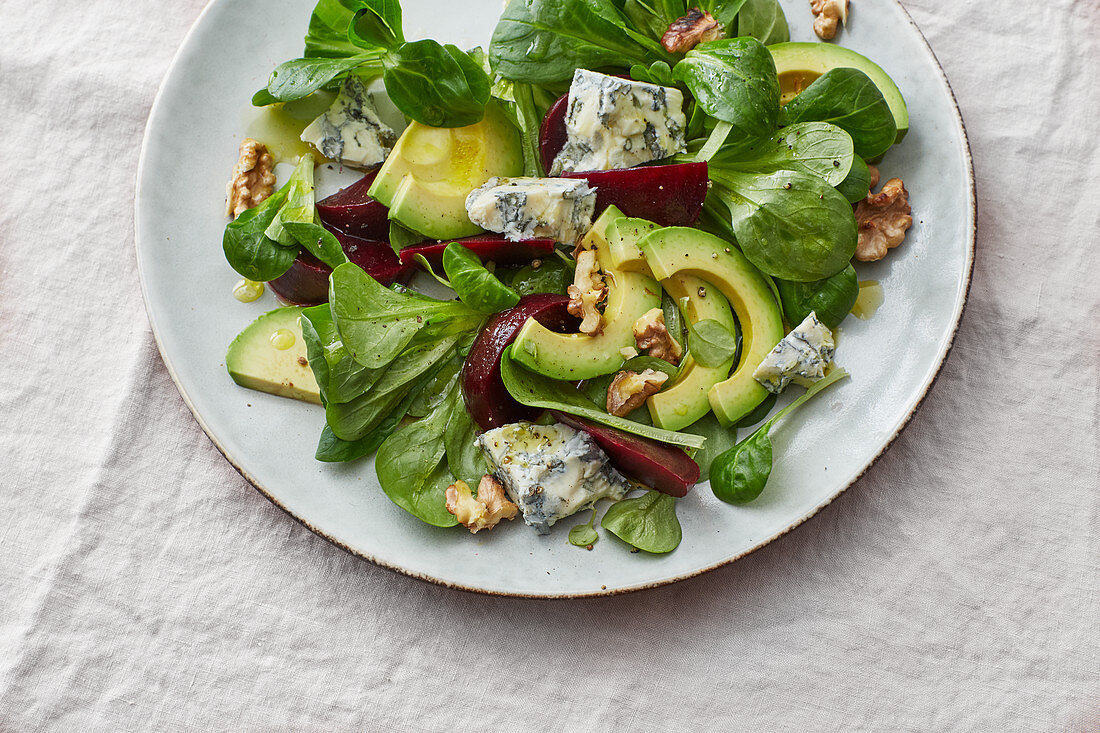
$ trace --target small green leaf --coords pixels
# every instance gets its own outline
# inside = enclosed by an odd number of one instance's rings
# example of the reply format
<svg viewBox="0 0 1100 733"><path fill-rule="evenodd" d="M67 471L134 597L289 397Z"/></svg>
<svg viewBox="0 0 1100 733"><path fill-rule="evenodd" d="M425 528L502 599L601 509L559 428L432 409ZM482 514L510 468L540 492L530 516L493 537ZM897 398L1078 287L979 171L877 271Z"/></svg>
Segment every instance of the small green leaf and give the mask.
<svg viewBox="0 0 1100 733"><path fill-rule="evenodd" d="M599 536L597 530L588 524L573 526L568 535L568 541L575 546L584 547L590 546L598 541Z"/></svg>
<svg viewBox="0 0 1100 733"><path fill-rule="evenodd" d="M744 37L724 39L700 44L687 53L686 57L677 64L673 71L675 78L685 83L703 109L714 118L731 124L749 137L764 137L771 134L776 128L779 113L780 90L776 68L770 52L757 39Z"/></svg>
<svg viewBox="0 0 1100 733"><path fill-rule="evenodd" d="M364 49L381 48L393 48L405 42L402 27L402 11L398 0L361 0L366 5L356 12L348 28L348 40L353 44Z"/></svg>
<svg viewBox="0 0 1100 733"><path fill-rule="evenodd" d="M385 57L384 83L388 94L395 105L409 117L423 124L434 127L463 127L477 123L484 117L485 107L490 97L490 80L482 67L467 54L453 45L443 46L432 40L422 40L403 44Z"/></svg>
<svg viewBox="0 0 1100 733"><path fill-rule="evenodd" d="M660 554L672 551L681 543L682 530L675 511L676 498L651 489L641 496L620 501L610 507L601 521L601 526L633 546L650 553Z"/></svg>
<svg viewBox="0 0 1100 733"><path fill-rule="evenodd" d="M323 227L312 222L304 222L284 221L281 226L292 238L330 268L335 268L349 261L336 237Z"/></svg>
<svg viewBox="0 0 1100 733"><path fill-rule="evenodd" d="M852 68L834 68L822 75L783 108L780 121L786 125L810 121L829 122L847 131L853 140L855 152L865 159L873 159L885 153L895 141L897 132L895 118L881 91L865 72Z"/></svg>
<svg viewBox="0 0 1100 733"><path fill-rule="evenodd" d="M505 285L484 267L476 254L456 242L452 242L445 248L442 260L444 269L451 286L466 305L482 313L492 314L514 306L520 301L520 295Z"/></svg>
<svg viewBox="0 0 1100 733"><path fill-rule="evenodd" d="M738 348L738 341L737 336L719 322L711 319L705 319L695 323L688 322L688 349L697 362L705 367L717 367L727 362L733 358Z"/></svg>
<svg viewBox="0 0 1100 733"><path fill-rule="evenodd" d="M285 186L258 206L247 210L226 226L223 237L223 252L230 266L244 277L258 282L274 280L286 272L296 259L299 249L297 243L292 247L283 246L268 237L265 233L287 198L289 187Z"/></svg>

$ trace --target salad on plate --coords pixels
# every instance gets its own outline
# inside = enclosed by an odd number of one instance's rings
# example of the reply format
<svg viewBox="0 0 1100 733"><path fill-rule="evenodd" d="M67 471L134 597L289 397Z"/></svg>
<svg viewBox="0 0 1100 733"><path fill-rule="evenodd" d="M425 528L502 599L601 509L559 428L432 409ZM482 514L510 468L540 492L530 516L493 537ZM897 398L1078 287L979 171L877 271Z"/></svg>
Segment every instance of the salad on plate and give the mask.
<svg viewBox="0 0 1100 733"><path fill-rule="evenodd" d="M877 164L908 131L908 112L898 87L872 60L832 43L792 43L777 0L509 0L486 50L406 39L398 0L319 0L310 20L302 57L280 64L251 101L271 123L243 141L227 192L226 260L242 277L233 294L247 303L269 288L286 304L249 324L228 348L229 376L245 387L318 404L319 462L363 462L392 502L427 524L481 532L518 517L540 535L586 509L592 512L568 531L568 542L592 549L601 527L639 551L669 553L682 541L675 503L702 482L733 511L765 491L772 468L771 433L793 420L799 406L849 375L838 363L838 327L851 314L868 319L883 296L876 283L859 280L858 263L880 259L901 242L912 223L904 184L895 177L878 189ZM816 32L830 39L847 16L847 0L813 0ZM325 198L317 190L347 184Z"/></svg>

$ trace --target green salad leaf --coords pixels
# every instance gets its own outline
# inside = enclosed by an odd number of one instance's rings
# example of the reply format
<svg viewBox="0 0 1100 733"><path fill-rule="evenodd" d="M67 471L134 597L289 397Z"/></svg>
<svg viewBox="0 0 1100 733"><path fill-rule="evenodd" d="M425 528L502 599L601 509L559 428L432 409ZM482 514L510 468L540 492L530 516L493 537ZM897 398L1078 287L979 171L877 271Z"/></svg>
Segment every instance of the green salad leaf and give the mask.
<svg viewBox="0 0 1100 733"><path fill-rule="evenodd" d="M846 178L841 183L836 185L837 190L851 203L855 204L866 198L870 191L871 176L868 164L857 154L853 159L853 164Z"/></svg>
<svg viewBox="0 0 1100 733"><path fill-rule="evenodd" d="M336 58L314 57L295 59L282 63L273 70L268 81L265 96L260 91L253 98L253 104L259 102L266 104L291 101L303 98L354 70L361 75L375 75L383 70L381 52L364 53L360 52L352 56Z"/></svg>
<svg viewBox="0 0 1100 733"><path fill-rule="evenodd" d="M781 6L778 0L748 0L741 4L737 17L737 35L754 37L766 45L786 42L790 40L789 27Z"/></svg>
<svg viewBox="0 0 1100 733"><path fill-rule="evenodd" d="M664 554L677 548L682 539L682 530L675 511L676 498L651 489L641 496L622 500L611 506L601 520L601 526L640 550L656 554Z"/></svg>
<svg viewBox="0 0 1100 733"><path fill-rule="evenodd" d="M819 177L831 186L837 186L845 180L854 163L855 158L852 140L847 132L831 123L809 122L792 125L765 139L746 146L739 146L721 150L710 158L710 164L721 169L765 173L787 170L800 172Z"/></svg>
<svg viewBox="0 0 1100 733"><path fill-rule="evenodd" d="M382 489L393 502L424 522L439 527L454 526L458 521L446 508L445 490L454 480L445 458L444 436L451 413L455 408L459 390L456 378L449 387L446 397L423 418L404 426L383 441L378 449L375 462L375 470Z"/></svg>
<svg viewBox="0 0 1100 733"><path fill-rule="evenodd" d="M696 361L704 367L717 367L731 360L737 352L739 340L737 335L721 323L711 319L706 319L693 323L689 319L687 323L688 333L688 349Z"/></svg>
<svg viewBox="0 0 1100 733"><path fill-rule="evenodd" d="M291 246L284 246L266 236L266 231L287 199L289 188L284 186L259 205L245 211L226 226L223 237L223 252L230 266L245 278L259 282L269 281L277 278L288 270L296 258L300 248L296 242Z"/></svg>
<svg viewBox="0 0 1100 733"><path fill-rule="evenodd" d="M576 69L628 68L635 64L649 65L655 61L668 60L668 56L656 41L649 42L626 26L624 18L612 0L510 0L494 31L489 48L489 56L493 70L507 80L537 84L571 80Z"/></svg>
<svg viewBox="0 0 1100 733"><path fill-rule="evenodd" d="M829 122L847 131L853 140L855 152L865 159L873 159L885 153L895 142L897 131L895 119L887 102L876 84L863 72L856 68L832 68L817 79L783 108L780 121L786 125L809 121Z"/></svg>
<svg viewBox="0 0 1100 733"><path fill-rule="evenodd" d="M566 263L555 257L547 257L537 268L532 265L527 265L515 271L510 281L510 286L518 295L523 296L536 293L550 293L566 295L568 286L574 282L574 272Z"/></svg>
<svg viewBox="0 0 1100 733"><path fill-rule="evenodd" d="M461 127L474 124L482 120L490 95L490 81L483 68L466 53L452 45L441 45L432 39L404 43L383 57L385 69L383 78L387 92L395 106L411 118L423 124L435 127Z"/></svg>
<svg viewBox="0 0 1100 733"><path fill-rule="evenodd" d="M706 441L701 449L695 452L692 458L698 464L700 471L699 483L709 480L711 463L716 457L736 444L736 430L722 426L713 412L710 412L682 431L704 437Z"/></svg>
<svg viewBox="0 0 1100 733"><path fill-rule="evenodd" d="M577 416L633 434L667 444L690 448L700 448L706 440L699 436L665 430L611 415L596 405L575 387L567 382L560 382L527 370L512 360L509 347L504 353L501 360L501 374L506 388L513 398L522 404L541 409L555 410Z"/></svg>
<svg viewBox="0 0 1100 733"><path fill-rule="evenodd" d="M812 312L816 313L817 318L830 329L836 329L851 311L859 295L859 286L856 270L849 264L845 269L836 274L822 280L807 283L793 282L777 279L775 281L786 318L791 325L800 323Z"/></svg>
<svg viewBox="0 0 1100 733"><path fill-rule="evenodd" d="M352 262L336 267L330 277L330 301L337 326L344 345L355 360L367 367L378 367L391 362L422 330L430 335L446 332L468 333L478 327L485 316L460 302L436 300L402 288L394 289L386 288Z"/></svg>
<svg viewBox="0 0 1100 733"><path fill-rule="evenodd" d="M366 0L363 7L356 11L348 26L348 38L355 46L365 48L379 47L384 48L394 48L405 42L403 31L402 10L398 0Z"/></svg>
<svg viewBox="0 0 1100 733"><path fill-rule="evenodd" d="M459 127L474 124L482 119L489 99L490 80L482 66L460 49L428 40L408 42L404 40L401 9L397 0L320 0L311 18L304 57L281 63L270 75L266 89L253 96L253 104L260 106L299 99L336 83L352 73L365 79L381 74L392 102L409 118L426 125L441 127Z"/></svg>
<svg viewBox="0 0 1100 733"><path fill-rule="evenodd" d="M697 45L672 70L676 79L685 83L705 112L715 119L729 123L749 137L766 137L776 129L779 113L780 88L775 64L770 52L757 39L744 37L723 39Z"/></svg>
<svg viewBox="0 0 1100 733"><path fill-rule="evenodd" d="M582 547L589 547L597 542L599 538L598 533L594 527L597 510L595 504L592 508L592 513L587 523L574 526L570 530L568 536L569 543L575 546Z"/></svg>
<svg viewBox="0 0 1100 733"><path fill-rule="evenodd" d="M520 299L520 295L504 284L482 264L477 255L467 248L453 241L445 247L442 263L451 288L455 290L462 302L477 311L488 314L496 313L516 305Z"/></svg>
<svg viewBox="0 0 1100 733"><path fill-rule="evenodd" d="M802 282L820 280L846 268L855 252L857 237L856 224L850 203L834 188L818 177L795 171L781 171L765 174L713 169L711 175L716 187L711 193L728 209L728 223L745 256L764 273L782 279Z"/></svg>
<svg viewBox="0 0 1100 733"><path fill-rule="evenodd" d="M311 222L283 221L282 226L283 230L294 240L329 267L334 268L349 261L336 237L321 225Z"/></svg>
<svg viewBox="0 0 1100 733"><path fill-rule="evenodd" d="M714 459L711 469L711 488L716 497L730 504L742 504L750 502L758 497L766 486L772 467L772 445L769 434L775 423L796 409L817 394L848 375L842 368L835 368L830 374L815 383L801 396L770 419L753 433L733 447Z"/></svg>

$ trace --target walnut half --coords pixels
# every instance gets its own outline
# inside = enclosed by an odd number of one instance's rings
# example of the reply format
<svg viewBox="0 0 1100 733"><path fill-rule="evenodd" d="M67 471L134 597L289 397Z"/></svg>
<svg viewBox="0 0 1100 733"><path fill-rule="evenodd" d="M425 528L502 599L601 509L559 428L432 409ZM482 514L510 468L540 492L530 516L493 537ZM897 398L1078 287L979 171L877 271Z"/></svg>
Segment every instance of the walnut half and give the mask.
<svg viewBox="0 0 1100 733"><path fill-rule="evenodd" d="M462 524L475 534L482 529L491 529L504 519L512 519L517 515L518 507L506 498L501 483L490 475L484 475L479 484L477 496L473 496L468 484L460 480L448 487L445 493L447 510Z"/></svg>
<svg viewBox="0 0 1100 733"><path fill-rule="evenodd" d="M602 331L602 315L596 306L607 296L607 286L600 272L595 251L581 249L576 254L576 267L574 281L567 289L570 299L567 309L570 314L582 319L579 329L582 334L597 335Z"/></svg>
<svg viewBox="0 0 1100 733"><path fill-rule="evenodd" d="M608 389L606 403L606 409L610 414L621 417L625 417L644 403L646 399L660 391L668 378L667 373L647 369L640 373L626 370L617 373Z"/></svg>
<svg viewBox="0 0 1100 733"><path fill-rule="evenodd" d="M703 12L698 7L690 9L687 15L678 19L671 24L661 39L662 46L671 53L685 53L700 43L717 40L725 36L723 26L708 12Z"/></svg>
<svg viewBox="0 0 1100 733"><path fill-rule="evenodd" d="M662 308L653 308L637 320L633 325L633 331L638 349L645 352L650 356L678 365L682 356L682 348L668 333Z"/></svg>
<svg viewBox="0 0 1100 733"><path fill-rule="evenodd" d="M244 138L239 147L239 159L233 170L232 177L227 187L226 215L235 218L245 211L260 204L273 193L276 180L273 170L274 159L264 144L250 138Z"/></svg>
<svg viewBox="0 0 1100 733"><path fill-rule="evenodd" d="M855 258L860 261L874 261L882 259L887 253L888 249L898 246L904 239L907 231L913 224L907 191L901 178L894 178L886 182L879 193L871 193L856 206L855 215L858 225L858 240Z"/></svg>
<svg viewBox="0 0 1100 733"><path fill-rule="evenodd" d="M812 13L815 17L813 26L816 34L823 40L830 40L835 37L839 22L846 25L849 0L810 0Z"/></svg>

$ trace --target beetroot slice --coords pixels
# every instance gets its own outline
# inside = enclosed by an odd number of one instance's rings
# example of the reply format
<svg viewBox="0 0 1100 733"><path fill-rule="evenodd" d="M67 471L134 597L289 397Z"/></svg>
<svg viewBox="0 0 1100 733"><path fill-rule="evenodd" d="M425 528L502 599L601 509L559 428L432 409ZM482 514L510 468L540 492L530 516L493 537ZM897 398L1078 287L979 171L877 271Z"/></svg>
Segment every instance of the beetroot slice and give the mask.
<svg viewBox="0 0 1100 733"><path fill-rule="evenodd" d="M699 466L683 450L557 411L550 411L555 419L576 429L586 431L607 454L613 465L623 474L638 481L646 486L678 498L686 495L692 486L698 482L700 475Z"/></svg>
<svg viewBox="0 0 1100 733"><path fill-rule="evenodd" d="M284 301L298 305L316 305L328 301L329 276L333 270L303 248L288 271L268 284L275 293ZM411 266L401 264L396 255L387 243L354 236L326 227L338 240L347 258L385 286L403 279L413 270Z"/></svg>
<svg viewBox="0 0 1100 733"><path fill-rule="evenodd" d="M480 235L461 239L412 245L401 250L400 259L401 264L415 264L414 256L421 253L434 268L441 265L443 253L447 245L453 241L471 250L483 261L493 261L499 264L519 264L550 255L554 250L554 241L550 239L527 240L516 242L507 240L497 235Z"/></svg>
<svg viewBox="0 0 1100 733"><path fill-rule="evenodd" d="M384 285L388 285L407 276L413 270L411 266L402 264L387 242L368 239L348 234L330 229L340 243L349 260L360 267L375 279Z"/></svg>
<svg viewBox="0 0 1100 733"><path fill-rule="evenodd" d="M645 218L663 226L690 226L700 217L708 189L708 168L705 161L681 164L644 166L627 169L585 172L564 173L561 177L586 180L597 191L596 214L615 204L626 216Z"/></svg>
<svg viewBox="0 0 1100 733"><path fill-rule="evenodd" d="M368 196L368 191L377 174L377 169L368 173L357 182L316 203L319 218L326 227L367 239L388 241L389 237L388 207Z"/></svg>
<svg viewBox="0 0 1100 733"><path fill-rule="evenodd" d="M539 134L539 153L545 171L549 172L557 155L564 147L567 140L566 115L568 108L568 94L564 94L549 109L543 119Z"/></svg>
<svg viewBox="0 0 1100 733"><path fill-rule="evenodd" d="M268 283L272 291L282 300L295 305L310 306L327 302L328 296L329 276L332 270L306 250L302 250L287 272Z"/></svg>
<svg viewBox="0 0 1100 733"><path fill-rule="evenodd" d="M561 332L575 331L580 321L567 313L568 298L560 295L539 293L524 296L517 305L493 316L476 339L463 366L461 377L461 387L465 403L471 417L483 431L522 420L534 420L543 411L521 405L513 399L504 385L500 370L500 361L504 351L514 340L519 330L530 317L549 328Z"/></svg>

